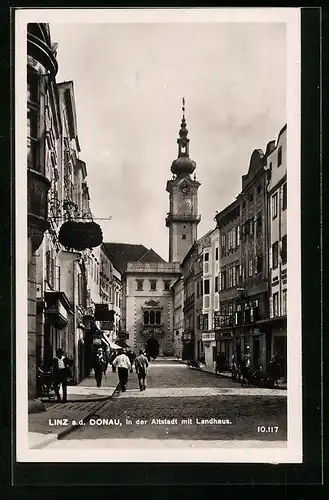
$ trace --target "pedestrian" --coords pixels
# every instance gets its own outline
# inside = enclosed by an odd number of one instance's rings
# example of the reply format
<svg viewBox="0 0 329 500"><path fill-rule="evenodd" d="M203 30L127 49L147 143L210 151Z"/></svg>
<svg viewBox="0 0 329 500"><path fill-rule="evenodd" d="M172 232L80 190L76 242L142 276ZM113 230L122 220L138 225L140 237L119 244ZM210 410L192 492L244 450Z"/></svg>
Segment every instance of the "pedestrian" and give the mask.
<svg viewBox="0 0 329 500"><path fill-rule="evenodd" d="M63 402L63 403L67 402L67 382L70 375L70 365L73 363L64 355L64 351L60 348L56 350L56 355L52 363L54 378L54 389L58 402ZM61 398L59 390L62 385L62 398Z"/></svg>
<svg viewBox="0 0 329 500"><path fill-rule="evenodd" d="M100 388L101 386L102 380L102 376L106 367L106 359L104 351L101 347L99 347L96 352L94 356L93 362L93 366L97 387Z"/></svg>
<svg viewBox="0 0 329 500"><path fill-rule="evenodd" d="M126 354L124 349L121 349L118 356L114 359L112 365L118 368L118 376L121 389L122 393L126 391L126 387L128 380L128 375L129 371L131 368L131 364L129 358Z"/></svg>
<svg viewBox="0 0 329 500"><path fill-rule="evenodd" d="M149 365L147 357L144 354L142 350L140 350L138 355L135 359L135 367L140 389L140 391L142 391L146 389L146 385L145 381L147 374L147 369Z"/></svg>

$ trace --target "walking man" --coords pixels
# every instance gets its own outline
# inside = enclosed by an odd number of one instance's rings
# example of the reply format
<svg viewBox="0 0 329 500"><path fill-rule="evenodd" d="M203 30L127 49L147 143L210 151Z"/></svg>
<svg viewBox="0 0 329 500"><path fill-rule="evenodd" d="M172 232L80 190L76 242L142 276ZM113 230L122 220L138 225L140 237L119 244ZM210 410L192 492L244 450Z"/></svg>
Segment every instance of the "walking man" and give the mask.
<svg viewBox="0 0 329 500"><path fill-rule="evenodd" d="M113 360L112 365L112 366L117 367L118 371L118 376L122 392L126 392L126 387L128 380L128 373L131 368L131 364L129 359L124 350L122 349L121 349L118 356Z"/></svg>
<svg viewBox="0 0 329 500"><path fill-rule="evenodd" d="M135 360L135 367L138 378L140 390L141 391L145 390L146 388L145 380L147 375L147 369L149 365L147 357L144 354L142 350L140 350L138 355Z"/></svg>

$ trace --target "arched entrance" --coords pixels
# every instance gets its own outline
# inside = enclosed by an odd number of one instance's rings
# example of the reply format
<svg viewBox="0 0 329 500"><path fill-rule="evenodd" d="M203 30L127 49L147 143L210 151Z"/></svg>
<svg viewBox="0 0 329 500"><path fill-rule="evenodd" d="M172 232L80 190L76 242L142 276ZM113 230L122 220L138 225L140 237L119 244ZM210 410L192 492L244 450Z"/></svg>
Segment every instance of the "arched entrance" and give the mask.
<svg viewBox="0 0 329 500"><path fill-rule="evenodd" d="M152 358L156 358L158 356L159 352L159 344L158 340L154 337L150 337L146 342L146 351L148 355Z"/></svg>

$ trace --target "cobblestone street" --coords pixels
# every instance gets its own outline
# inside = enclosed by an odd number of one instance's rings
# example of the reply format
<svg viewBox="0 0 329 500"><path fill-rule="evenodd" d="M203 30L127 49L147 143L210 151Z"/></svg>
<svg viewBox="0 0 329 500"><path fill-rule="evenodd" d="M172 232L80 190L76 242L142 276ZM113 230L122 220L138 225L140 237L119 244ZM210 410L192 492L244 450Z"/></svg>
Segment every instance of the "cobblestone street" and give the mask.
<svg viewBox="0 0 329 500"><path fill-rule="evenodd" d="M286 418L286 391L254 388L244 388L229 379L194 370L177 361L160 360L151 363L147 383L147 391L139 392L136 374L130 374L126 393L120 393L117 398L107 401L84 423L52 445L57 448L70 445L67 441L86 440L147 439L208 440L258 440L279 441L286 440L287 427ZM111 373L109 378L112 384L116 374Z"/></svg>

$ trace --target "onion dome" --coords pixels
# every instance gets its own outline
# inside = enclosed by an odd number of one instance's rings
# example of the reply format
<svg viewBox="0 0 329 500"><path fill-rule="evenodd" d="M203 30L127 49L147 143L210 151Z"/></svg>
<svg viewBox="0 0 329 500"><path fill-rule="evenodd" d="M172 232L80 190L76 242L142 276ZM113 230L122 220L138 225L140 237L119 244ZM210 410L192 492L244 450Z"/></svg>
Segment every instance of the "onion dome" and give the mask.
<svg viewBox="0 0 329 500"><path fill-rule="evenodd" d="M177 139L178 147L178 159L174 160L171 166L171 171L179 177L183 177L188 176L193 173L196 167L196 162L189 158L189 145L188 130L186 126L185 111L185 101L183 97L183 106L182 108L183 114L180 131L179 132L179 138Z"/></svg>

